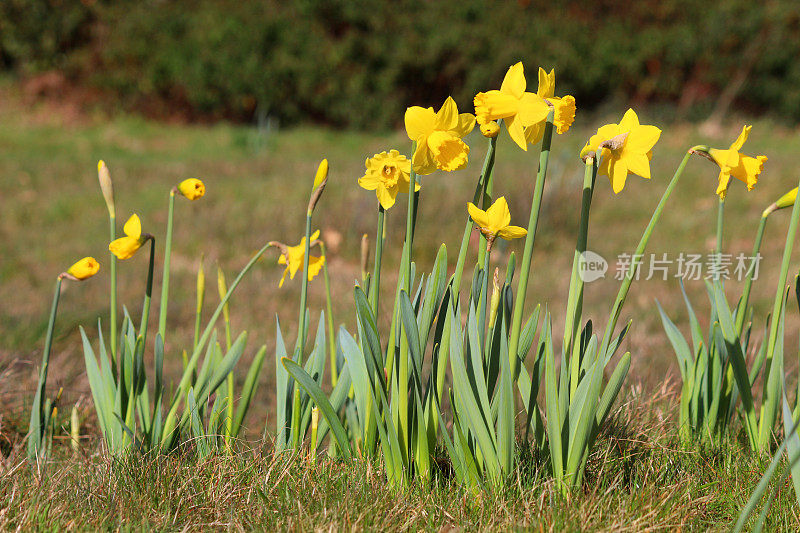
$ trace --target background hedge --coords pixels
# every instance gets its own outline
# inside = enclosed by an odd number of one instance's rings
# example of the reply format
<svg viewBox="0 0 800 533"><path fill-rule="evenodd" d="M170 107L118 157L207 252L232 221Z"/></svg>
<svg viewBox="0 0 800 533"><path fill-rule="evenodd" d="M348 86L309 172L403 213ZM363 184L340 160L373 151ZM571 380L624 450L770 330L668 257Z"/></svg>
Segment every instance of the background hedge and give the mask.
<svg viewBox="0 0 800 533"><path fill-rule="evenodd" d="M614 97L636 102L670 102L685 110L708 105L726 91L736 105L750 112L769 112L795 120L800 118L800 3L793 0L722 0L709 7L695 1L683 0L500 2L487 0L370 2L358 0L264 0L118 0L3 0L0 4L0 68L25 77L51 69L61 70L73 84L99 89L112 104L156 114L178 111L193 118L225 118L246 121L268 114L290 123L313 121L344 127L379 128L395 126L409 104L436 105L451 93L461 105L468 105L475 92L497 86L507 66L521 58L529 68L557 66L558 94L572 93L584 110Z"/></svg>

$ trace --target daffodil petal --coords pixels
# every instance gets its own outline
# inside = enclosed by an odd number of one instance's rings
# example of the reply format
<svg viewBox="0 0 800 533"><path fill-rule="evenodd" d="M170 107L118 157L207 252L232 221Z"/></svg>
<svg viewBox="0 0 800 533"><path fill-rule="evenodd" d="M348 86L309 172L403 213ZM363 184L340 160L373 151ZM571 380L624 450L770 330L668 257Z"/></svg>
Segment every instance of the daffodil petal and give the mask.
<svg viewBox="0 0 800 533"><path fill-rule="evenodd" d="M510 136L517 145L524 150L527 151L527 145L523 126L521 121L517 115L509 118L504 119L506 125Z"/></svg>
<svg viewBox="0 0 800 533"><path fill-rule="evenodd" d="M359 179L357 184L365 190L369 190L371 191L377 189L379 185L381 185L382 181L380 177L369 172Z"/></svg>
<svg viewBox="0 0 800 533"><path fill-rule="evenodd" d="M546 119L549 112L550 108L546 101L535 94L526 92L520 99L520 107L517 116L522 122L522 126L529 126L540 122Z"/></svg>
<svg viewBox="0 0 800 533"><path fill-rule="evenodd" d="M434 124L436 120L436 115L432 108L425 108L418 106L412 106L406 110L404 118L405 125L408 136L411 140L416 140L423 136L427 136L434 128Z"/></svg>
<svg viewBox="0 0 800 533"><path fill-rule="evenodd" d="M619 124L620 131L630 131L636 127L640 124L638 116L633 109L629 108L625 113L622 118Z"/></svg>
<svg viewBox="0 0 800 533"><path fill-rule="evenodd" d="M744 125L741 132L737 138L732 144L730 148L732 150L740 151L743 145L747 139L752 126Z"/></svg>
<svg viewBox="0 0 800 533"><path fill-rule="evenodd" d="M141 223L138 215L134 213L128 220L125 224L123 228L124 234L137 240L141 235Z"/></svg>
<svg viewBox="0 0 800 533"><path fill-rule="evenodd" d="M458 116L458 123L455 128L451 129L449 133L452 133L460 138L462 138L471 132L476 122L476 117L469 113L463 113Z"/></svg>
<svg viewBox="0 0 800 533"><path fill-rule="evenodd" d="M647 179L651 179L649 159L646 154L638 153L636 154L632 154L625 157L625 161L629 172Z"/></svg>
<svg viewBox="0 0 800 533"><path fill-rule="evenodd" d="M623 190L627 178L628 170L625 160L609 160L609 175L614 193L616 194Z"/></svg>
<svg viewBox="0 0 800 533"><path fill-rule="evenodd" d="M511 218L510 211L505 197L500 196L486 211L489 224L488 227L493 232L510 224Z"/></svg>
<svg viewBox="0 0 800 533"><path fill-rule="evenodd" d="M441 108L436 114L435 129L447 131L454 129L459 125L459 116L457 106L454 100L448 96Z"/></svg>
<svg viewBox="0 0 800 533"><path fill-rule="evenodd" d="M485 228L489 226L489 222L488 217L486 212L480 209L469 201L467 205L468 209L468 213L477 226Z"/></svg>
<svg viewBox="0 0 800 533"><path fill-rule="evenodd" d="M506 240L509 240L523 237L528 234L526 229L518 226L507 226L499 231L496 235Z"/></svg>
<svg viewBox="0 0 800 533"><path fill-rule="evenodd" d="M377 198L384 210L391 208L395 204L396 198L397 190L394 191L394 195L386 186L381 185L375 189ZM406 186L406 192L407 190L407 184Z"/></svg>
<svg viewBox="0 0 800 533"><path fill-rule="evenodd" d="M660 129L651 125L638 125L631 129L625 144L626 151L631 151L647 153L656 143L660 137L661 133Z"/></svg>
<svg viewBox="0 0 800 533"><path fill-rule="evenodd" d="M507 72L501 85L500 92L511 95L518 99L521 98L526 88L526 81L524 75L524 68L522 63L518 62L510 67Z"/></svg>
<svg viewBox="0 0 800 533"><path fill-rule="evenodd" d="M555 81L555 73L553 68L549 73L539 66L538 75L538 86L537 95L544 98L554 97Z"/></svg>

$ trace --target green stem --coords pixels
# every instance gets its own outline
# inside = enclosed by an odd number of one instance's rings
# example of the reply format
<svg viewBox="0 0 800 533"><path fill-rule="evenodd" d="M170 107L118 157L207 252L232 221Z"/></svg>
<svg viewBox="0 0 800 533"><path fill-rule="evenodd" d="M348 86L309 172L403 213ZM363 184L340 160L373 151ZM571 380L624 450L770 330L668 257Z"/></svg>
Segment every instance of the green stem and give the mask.
<svg viewBox="0 0 800 533"><path fill-rule="evenodd" d="M487 150L484 160L482 171L475 189L473 197L473 204L477 204L482 197L485 185L491 179L495 158L497 137L489 139ZM453 291L454 299L458 295L462 278L473 223L469 215L467 215L456 267L453 279Z"/></svg>
<svg viewBox="0 0 800 533"><path fill-rule="evenodd" d="M484 354L488 355L486 336L486 315L487 303L489 299L488 291L489 283L489 271L491 250L494 239L493 237L491 243L488 239L483 259L483 279L482 288L479 301L479 331L481 344L484 348Z"/></svg>
<svg viewBox="0 0 800 533"><path fill-rule="evenodd" d="M327 323L328 337L328 343L331 371L331 384L334 388L338 380L338 371L336 361L336 344L334 336L334 328L333 311L330 281L328 267L327 251L324 242L320 241L320 245L321 253L324 259L323 268L326 296Z"/></svg>
<svg viewBox="0 0 800 533"><path fill-rule="evenodd" d="M528 225L520 273L520 278L512 318L511 334L509 344L509 357L511 361L511 375L513 379L517 376L518 346L528 282L533 249L542 200L551 145L554 112L552 108L548 114L543 135L539 160L539 168L537 174Z"/></svg>
<svg viewBox="0 0 800 533"><path fill-rule="evenodd" d="M787 233L778 285L774 299L770 322L770 328L764 367L765 385L762 395L762 414L759 424L759 448L763 450L768 446L780 402L781 390L780 384L771 391L770 382L772 381L770 373L778 339L778 333L781 317L791 255L800 216L800 202L795 202L792 211L790 225ZM782 363L778 368L782 371ZM775 382L780 383L780 378Z"/></svg>
<svg viewBox="0 0 800 533"><path fill-rule="evenodd" d="M170 192L169 196L167 228L165 243L165 254L163 272L161 297L159 315L159 333L163 341L165 341L166 323L167 317L168 299L170 272L171 250L173 231L173 216L176 190L173 188Z"/></svg>
<svg viewBox="0 0 800 533"><path fill-rule="evenodd" d="M310 208L307 212L305 229L304 250L303 273L301 289L298 334L296 346L297 360L298 364L302 367L305 348L306 308L307 302L310 243L312 212ZM299 449L300 445L300 388L295 384L293 397L292 412L292 430L293 444L295 449Z"/></svg>
<svg viewBox="0 0 800 533"><path fill-rule="evenodd" d="M112 368L116 368L117 340L117 281L116 256L109 252L110 270L110 347L112 364ZM110 243L116 239L116 219L114 215L109 215L109 229Z"/></svg>
<svg viewBox="0 0 800 533"><path fill-rule="evenodd" d="M46 430L44 422L44 400L52 342L62 282L62 277L58 276L53 297L42 359L37 388L31 411L28 441L28 460L35 460L42 447L42 440Z"/></svg>
<svg viewBox="0 0 800 533"><path fill-rule="evenodd" d="M585 168L580 225L574 254L565 321L565 326L563 342L563 356L569 358L571 370L570 391L570 396L574 395L578 384L580 367L580 358L573 354L573 350L580 327L582 308L584 285L583 279L579 271L581 259L587 248L589 218L594 186L597 170L597 163L595 157L585 159Z"/></svg>
<svg viewBox="0 0 800 533"><path fill-rule="evenodd" d="M152 292L155 253L155 238L151 236L147 239L150 241L150 251L148 271L145 296L143 305L139 335L146 340L147 336L150 307Z"/></svg>
<svg viewBox="0 0 800 533"><path fill-rule="evenodd" d="M375 262L372 277L370 281L369 292L369 302L377 322L380 294L380 280L382 261L385 226L385 210L379 203L378 214L378 220L376 236Z"/></svg>
<svg viewBox="0 0 800 533"><path fill-rule="evenodd" d="M693 151L701 147L695 147L687 152L672 178L654 211L650 221L645 229L634 253L631 266L622 282L613 306L604 334L599 353L603 357L609 345L626 298L640 261L654 229L668 200L676 186Z"/></svg>
<svg viewBox="0 0 800 533"><path fill-rule="evenodd" d="M755 274L762 241L765 230L767 220L769 213L763 214L760 219L751 257L752 262L748 271L742 295L736 313L736 327L737 337L741 336L746 318L747 311L752 284Z"/></svg>
<svg viewBox="0 0 800 533"><path fill-rule="evenodd" d="M715 252L718 263L720 260L719 256L720 256L722 249L723 236L724 218L724 210L725 200L721 198L718 203L717 221L716 236L716 243Z"/></svg>
<svg viewBox="0 0 800 533"><path fill-rule="evenodd" d="M481 202L482 202L481 209L486 210L491 205L493 189L493 175L490 168L488 174L486 171L486 165L488 161L484 160L484 170L482 171L483 191ZM484 264L484 256L487 250L487 238L481 233L479 237L478 258L478 264ZM492 158L491 162L492 168L494 161L494 149L492 149ZM492 147L492 143L490 141L490 147Z"/></svg>

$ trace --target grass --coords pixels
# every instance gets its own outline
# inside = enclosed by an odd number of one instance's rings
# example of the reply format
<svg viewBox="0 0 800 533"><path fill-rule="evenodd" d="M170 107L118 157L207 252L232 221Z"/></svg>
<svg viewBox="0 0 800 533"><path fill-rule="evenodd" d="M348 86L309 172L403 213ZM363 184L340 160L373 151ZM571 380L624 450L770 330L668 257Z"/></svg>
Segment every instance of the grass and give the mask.
<svg viewBox="0 0 800 533"><path fill-rule="evenodd" d="M680 326L686 322L677 280L636 282L622 316L635 319L626 348L635 355L614 431L603 435L589 466L586 489L570 501L562 501L546 477L537 475L535 457L522 462L534 475L518 475L501 494L470 494L438 477L433 491L418 486L406 493L389 493L376 466L359 461L346 465L271 456L270 445L256 440L266 424L273 431L274 373L269 356L247 425L250 430L239 454L198 463L182 456L113 461L100 453L76 326L95 329L97 316L106 317L107 269L87 283L69 285L61 299L49 390L65 387L59 418L66 426L71 406L77 403L84 419L82 451L76 460L63 445L39 476L20 463L18 452L33 391L54 277L82 255L107 258L105 209L95 173L97 159L105 159L111 169L120 220L137 211L147 232L163 237L168 190L184 177L202 177L209 193L199 202L177 204L166 377L174 378L180 368L179 348L190 343L193 325L195 271L204 252L207 278L213 281L215 261L232 274L266 241L300 242L307 187L322 156L331 160L330 182L314 219L328 245L337 322L352 323L351 289L360 272L358 249L362 233L374 233L376 200L355 185L367 156L392 147L407 150L410 143L400 131L377 135L309 128L261 130L231 125L196 126L157 124L134 117L70 116L52 104L27 105L11 86L0 84L0 302L0 527L30 529L160 528L327 529L487 529L523 527L559 530L727 529L767 465L733 438L716 453L678 448L675 427L677 399L664 377L677 376L677 367L652 301L656 297ZM561 322L579 210L582 168L576 156L584 140L608 117L579 114L572 132L555 140L530 286L530 301L547 304ZM665 130L654 156L651 183L633 176L618 197L601 177L593 205L589 248L609 259L631 250L684 150L691 144L729 145L743 121L735 119L719 138L708 138L690 124L671 124L657 114L649 119ZM757 121L745 151L770 156L760 184L749 194L736 182L728 200L725 251L749 253L761 210L797 182L796 161L800 141L792 130ZM708 162L697 158L690 165L648 248L655 253L710 252L714 242L716 171ZM483 154L484 141L475 132L466 140L473 148L468 169L455 174L424 177L415 252L426 271L441 241L448 243L452 260ZM251 332L246 360L264 342L272 354L275 313L280 315L287 338L292 338L299 282L276 288L282 271L271 255L246 279L230 306L234 328ZM494 192L507 196L516 224L528 208L535 169L535 154L522 152L505 139L499 143ZM762 252L765 257L753 292L757 315L765 316L772 299L788 217L779 212L770 219ZM147 258L141 254L120 265L120 301L129 305L136 318ZM604 324L617 286L612 265L607 278L587 285L584 315ZM402 202L388 213L387 265L396 264L405 226ZM799 521L788 485L770 514L771 528L796 529ZM323 284L311 284L310 305L316 312L324 306ZM797 346L798 316L787 317L787 346ZM701 313L706 309L700 281L687 284ZM382 298L381 320L388 320L390 298ZM388 287L397 273L387 266L383 274ZM731 297L740 288L736 282L728 283ZM215 303L215 290L207 290L207 301ZM786 365L792 373L797 363L790 356ZM495 251L507 255L514 246ZM753 332L760 339L762 323Z"/></svg>

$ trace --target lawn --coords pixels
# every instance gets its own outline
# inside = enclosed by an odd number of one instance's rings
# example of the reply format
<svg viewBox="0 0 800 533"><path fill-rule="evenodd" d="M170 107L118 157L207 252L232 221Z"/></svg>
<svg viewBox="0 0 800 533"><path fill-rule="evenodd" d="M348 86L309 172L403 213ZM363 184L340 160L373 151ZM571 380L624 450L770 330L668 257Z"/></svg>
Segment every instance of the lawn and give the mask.
<svg viewBox="0 0 800 533"><path fill-rule="evenodd" d="M136 464L97 455L99 445L77 327L96 330L97 317L107 317L108 269L83 284L68 284L61 300L48 390L64 389L59 415L66 426L72 404L77 404L84 423L78 460L63 446L47 466L41 483L11 452L25 432L55 276L84 254L107 260L107 220L96 176L96 161L104 159L112 172L119 220L138 212L145 231L163 237L169 188L188 176L204 180L208 194L198 202L177 201L172 261L170 335L165 371L168 380L179 374L181 346L192 343L196 273L201 261L210 280L218 263L231 278L266 241L299 242L303 229L302 211L317 164L325 156L330 162L329 183L313 221L328 245L335 321L353 326L352 285L360 276L359 249L363 233L374 236L377 206L374 194L356 186L366 157L391 147L407 152L411 146L403 131L379 133L344 132L315 127L161 124L130 116L74 115L55 104L30 104L6 84L0 86L0 385L0 448L6 457L0 471L0 527L45 528L274 528L407 529L540 527L544 529L724 529L735 518L768 461L750 458L734 437L717 452L679 449L675 436L679 371L653 302L656 298L679 325L686 319L678 279L636 281L621 318L634 320L625 348L634 358L611 429L603 434L590 462L586 488L569 502L560 498L533 458L520 464L533 474L517 477L501 494L475 494L449 485L443 474L432 491L388 492L375 465L358 462L352 465L275 457L261 438L266 423L268 443L274 430L274 362L269 355L239 454L197 464L191 459L149 457ZM653 156L650 182L631 175L625 190L615 196L603 177L596 188L588 247L612 262L606 278L587 284L584 316L604 325L618 285L613 264L618 254L632 252L654 207L686 148L697 143L727 148L746 120L735 116L717 137L706 137L692 124L672 124L665 110L639 110L640 118L665 130ZM572 130L554 140L528 299L553 310L556 330L561 326L580 208L582 169L577 153L597 126L620 116L579 112ZM755 121L746 151L770 157L757 187L750 193L734 182L726 207L725 251L749 253L761 211L797 183L796 162L800 139L793 130L770 122ZM415 253L423 271L428 270L441 241L454 259L485 143L476 130L466 140L473 149L466 170L423 177ZM707 254L714 246L716 166L693 157L647 250L674 258L681 252ZM249 331L248 360L262 343L274 354L275 316L280 316L287 338L294 338L299 279L277 288L283 268L270 251L238 289L230 307L234 329ZM505 137L499 141L494 192L507 197L512 214L528 212L538 151L522 152ZM765 316L773 298L788 219L788 209L770 217L753 302L757 316ZM148 260L141 254L119 265L120 299L136 317ZM385 287L394 285L405 223L403 198L388 215ZM771 517L773 527L797 528L798 518L789 486L781 494ZM702 281L686 282L701 317L708 313ZM310 285L312 317L326 304L321 278ZM793 312L787 317L787 346L798 346L798 319ZM379 320L389 321L391 298L384 298ZM497 248L497 257L521 249L514 243ZM735 279L726 286L730 297L741 290ZM789 356L787 368L793 374L798 364ZM213 282L206 299L217 302ZM757 322L754 334L759 339L764 325Z"/></svg>

